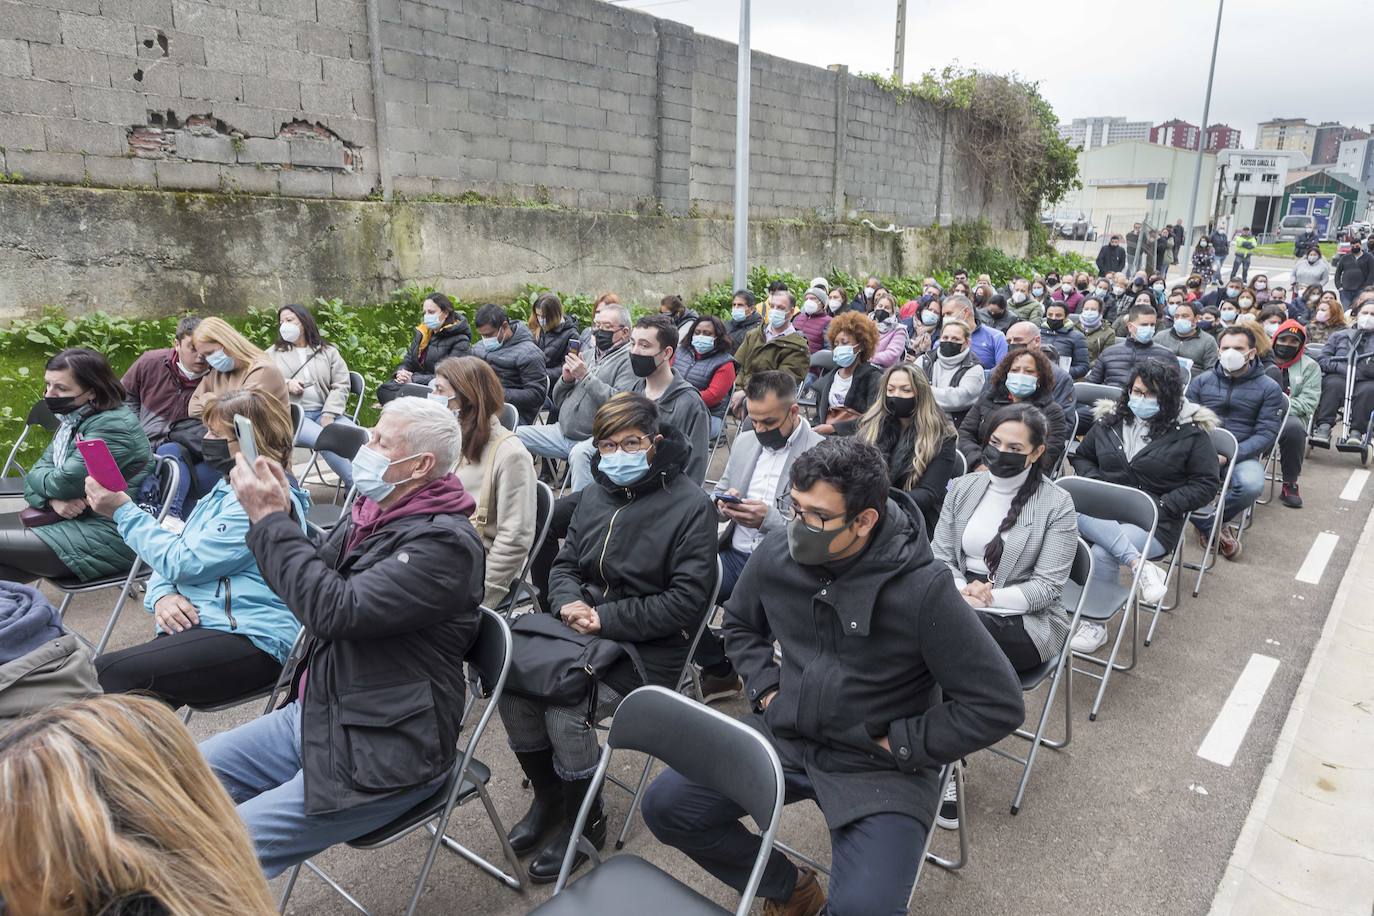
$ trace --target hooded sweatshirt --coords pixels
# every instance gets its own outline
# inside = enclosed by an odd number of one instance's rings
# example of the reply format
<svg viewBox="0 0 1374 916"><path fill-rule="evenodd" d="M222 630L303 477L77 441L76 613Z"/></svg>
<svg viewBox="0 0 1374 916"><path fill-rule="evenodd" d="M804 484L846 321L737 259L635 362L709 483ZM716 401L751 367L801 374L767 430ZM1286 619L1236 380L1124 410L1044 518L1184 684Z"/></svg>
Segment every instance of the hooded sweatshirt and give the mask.
<svg viewBox="0 0 1374 916"><path fill-rule="evenodd" d="M1320 394L1322 372L1315 360L1306 355L1307 336L1306 331L1298 321L1290 319L1281 324L1275 335L1275 340L1283 334L1296 334L1301 341L1297 355L1291 360L1281 361L1274 355L1275 365L1281 374L1280 382L1284 391L1290 398L1290 414L1305 424L1315 411Z"/></svg>
<svg viewBox="0 0 1374 916"><path fill-rule="evenodd" d="M372 499L359 495L353 506L351 515L354 526L344 552L345 556L353 552L359 544L379 528L394 520L410 516L449 513L470 517L476 508L476 499L465 490L462 484L454 474L449 473L404 497L395 504L385 509Z"/></svg>

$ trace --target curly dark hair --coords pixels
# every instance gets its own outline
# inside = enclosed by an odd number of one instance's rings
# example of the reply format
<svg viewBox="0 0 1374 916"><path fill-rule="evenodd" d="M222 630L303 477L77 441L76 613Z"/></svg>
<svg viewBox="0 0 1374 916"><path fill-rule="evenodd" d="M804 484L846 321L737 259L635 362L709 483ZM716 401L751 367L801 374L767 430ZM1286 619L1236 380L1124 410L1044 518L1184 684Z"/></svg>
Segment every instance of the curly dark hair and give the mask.
<svg viewBox="0 0 1374 916"><path fill-rule="evenodd" d="M1042 351L1029 349L1024 347L1017 347L1010 350L993 370L989 384L989 388L994 400L1006 400L1011 396L1006 387L1006 379L1013 361L1022 356L1030 356L1035 363L1038 382L1036 394L1049 395L1053 390L1054 382L1053 367L1049 359Z"/></svg>
<svg viewBox="0 0 1374 916"><path fill-rule="evenodd" d="M876 324L864 313L847 311L835 317L828 325L826 331L827 341L833 346L838 334L846 333L854 342L859 362L869 362L876 351L879 341L879 335Z"/></svg>
<svg viewBox="0 0 1374 916"><path fill-rule="evenodd" d="M1177 422L1184 398L1181 374L1175 364L1157 360L1146 360L1136 366L1116 405L1115 414L1105 422L1109 428L1115 428L1127 417L1136 418L1129 406L1132 387L1138 378L1157 398L1159 410L1148 422L1150 440L1159 439L1168 433Z"/></svg>
<svg viewBox="0 0 1374 916"><path fill-rule="evenodd" d="M703 358L729 351L732 343L725 326L721 319L711 314L700 316L692 325L691 331L685 343L691 347L691 337L696 335L699 327L704 323L712 329L716 342L712 350L705 354L700 354L697 358Z"/></svg>

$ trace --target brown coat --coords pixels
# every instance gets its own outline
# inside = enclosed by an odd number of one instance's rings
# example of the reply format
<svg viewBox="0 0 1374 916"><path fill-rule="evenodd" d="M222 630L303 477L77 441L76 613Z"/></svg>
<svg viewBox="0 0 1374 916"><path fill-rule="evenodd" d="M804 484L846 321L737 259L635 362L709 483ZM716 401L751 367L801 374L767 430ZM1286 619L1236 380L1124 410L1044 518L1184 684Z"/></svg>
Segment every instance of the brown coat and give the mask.
<svg viewBox="0 0 1374 916"><path fill-rule="evenodd" d="M289 407L289 402L284 377L265 354L261 359L246 367L239 367L227 374L212 369L205 374L190 401L188 407L189 415L198 418L202 416L205 405L209 398L234 389L247 389L258 390L278 398Z"/></svg>

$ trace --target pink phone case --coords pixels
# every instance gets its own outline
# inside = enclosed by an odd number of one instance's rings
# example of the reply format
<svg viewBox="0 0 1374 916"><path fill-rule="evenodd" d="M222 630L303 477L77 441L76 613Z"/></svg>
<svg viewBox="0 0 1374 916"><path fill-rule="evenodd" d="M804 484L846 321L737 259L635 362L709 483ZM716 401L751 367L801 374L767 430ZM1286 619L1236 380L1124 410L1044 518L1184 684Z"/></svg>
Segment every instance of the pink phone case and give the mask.
<svg viewBox="0 0 1374 916"><path fill-rule="evenodd" d="M128 484L104 441L100 439L85 439L77 442L77 447L86 463L90 476L108 490L119 492L128 489Z"/></svg>

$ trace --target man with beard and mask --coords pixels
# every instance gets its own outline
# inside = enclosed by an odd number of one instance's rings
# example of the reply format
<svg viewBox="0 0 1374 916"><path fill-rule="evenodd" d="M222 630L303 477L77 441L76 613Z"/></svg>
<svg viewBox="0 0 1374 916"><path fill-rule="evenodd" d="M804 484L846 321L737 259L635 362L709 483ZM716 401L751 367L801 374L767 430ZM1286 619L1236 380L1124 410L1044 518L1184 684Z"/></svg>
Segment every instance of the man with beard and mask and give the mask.
<svg viewBox="0 0 1374 916"><path fill-rule="evenodd" d="M473 347L473 353L486 361L495 372L501 383L506 403L515 405L522 425L533 422L542 406L548 389L543 350L536 344L528 328L521 322L511 322L505 309L491 303L478 308L473 322L480 337Z"/></svg>
<svg viewBox="0 0 1374 916"><path fill-rule="evenodd" d="M906 494L891 490L884 458L873 445L850 438L832 438L808 450L793 463L789 495L777 501L777 511L788 526L764 537L726 604L726 648L745 680L747 697L755 714L745 722L765 734L777 750L789 788L788 802L814 798L830 828L829 913L904 913L941 787L938 768L1000 740L1021 724L1025 713L1019 685L1007 659L932 554L921 514ZM720 794L670 769L661 773L643 797L644 822L659 840L684 852L718 879L737 890L744 889L761 839L741 823L742 809ZM773 912L816 914L828 903L815 873L773 850L757 892Z"/></svg>
<svg viewBox="0 0 1374 916"><path fill-rule="evenodd" d="M941 327L938 344L920 360L919 365L930 382L935 400L957 428L970 407L979 398L987 372L970 347L971 328L957 318L947 318Z"/></svg>
<svg viewBox="0 0 1374 916"><path fill-rule="evenodd" d="M791 324L797 313L795 296L787 289L769 293L766 323L747 334L734 355L739 365L729 409L738 416L742 414L748 380L755 371L782 370L793 376L799 385L806 377L810 367L810 351L807 338Z"/></svg>
<svg viewBox="0 0 1374 916"><path fill-rule="evenodd" d="M269 588L246 541L250 519L227 479L240 449L233 420L238 414L251 420L256 451L290 474L293 433L290 416L279 400L248 388L220 394L205 410L205 462L222 476L212 489L197 502L179 535L167 530L122 492L111 492L89 477L85 483L87 500L94 512L112 518L125 544L153 570L143 604L155 620L155 640L100 656L94 661L105 693L144 691L176 708L186 704L213 705L269 688L277 679L301 626L282 599ZM302 529L310 501L305 489L291 486L291 514Z"/></svg>
<svg viewBox="0 0 1374 916"><path fill-rule="evenodd" d="M617 302L602 304L596 313L592 338L594 345L593 352L570 350L565 358L562 375L553 388L553 399L559 410L557 424L520 425L514 432L533 455L553 459L567 460L576 444L590 440L592 424L596 411L613 395L628 390L636 379L630 363L628 343L632 324L628 308ZM576 491L590 484L586 461L572 468L571 486Z"/></svg>
<svg viewBox="0 0 1374 916"><path fill-rule="evenodd" d="M941 305L943 319L947 322L952 319L962 322L973 331L969 343L970 348L984 368L989 371L997 365L1006 354L1007 348L1005 336L1002 331L984 324L967 296L956 293L945 298Z"/></svg>

